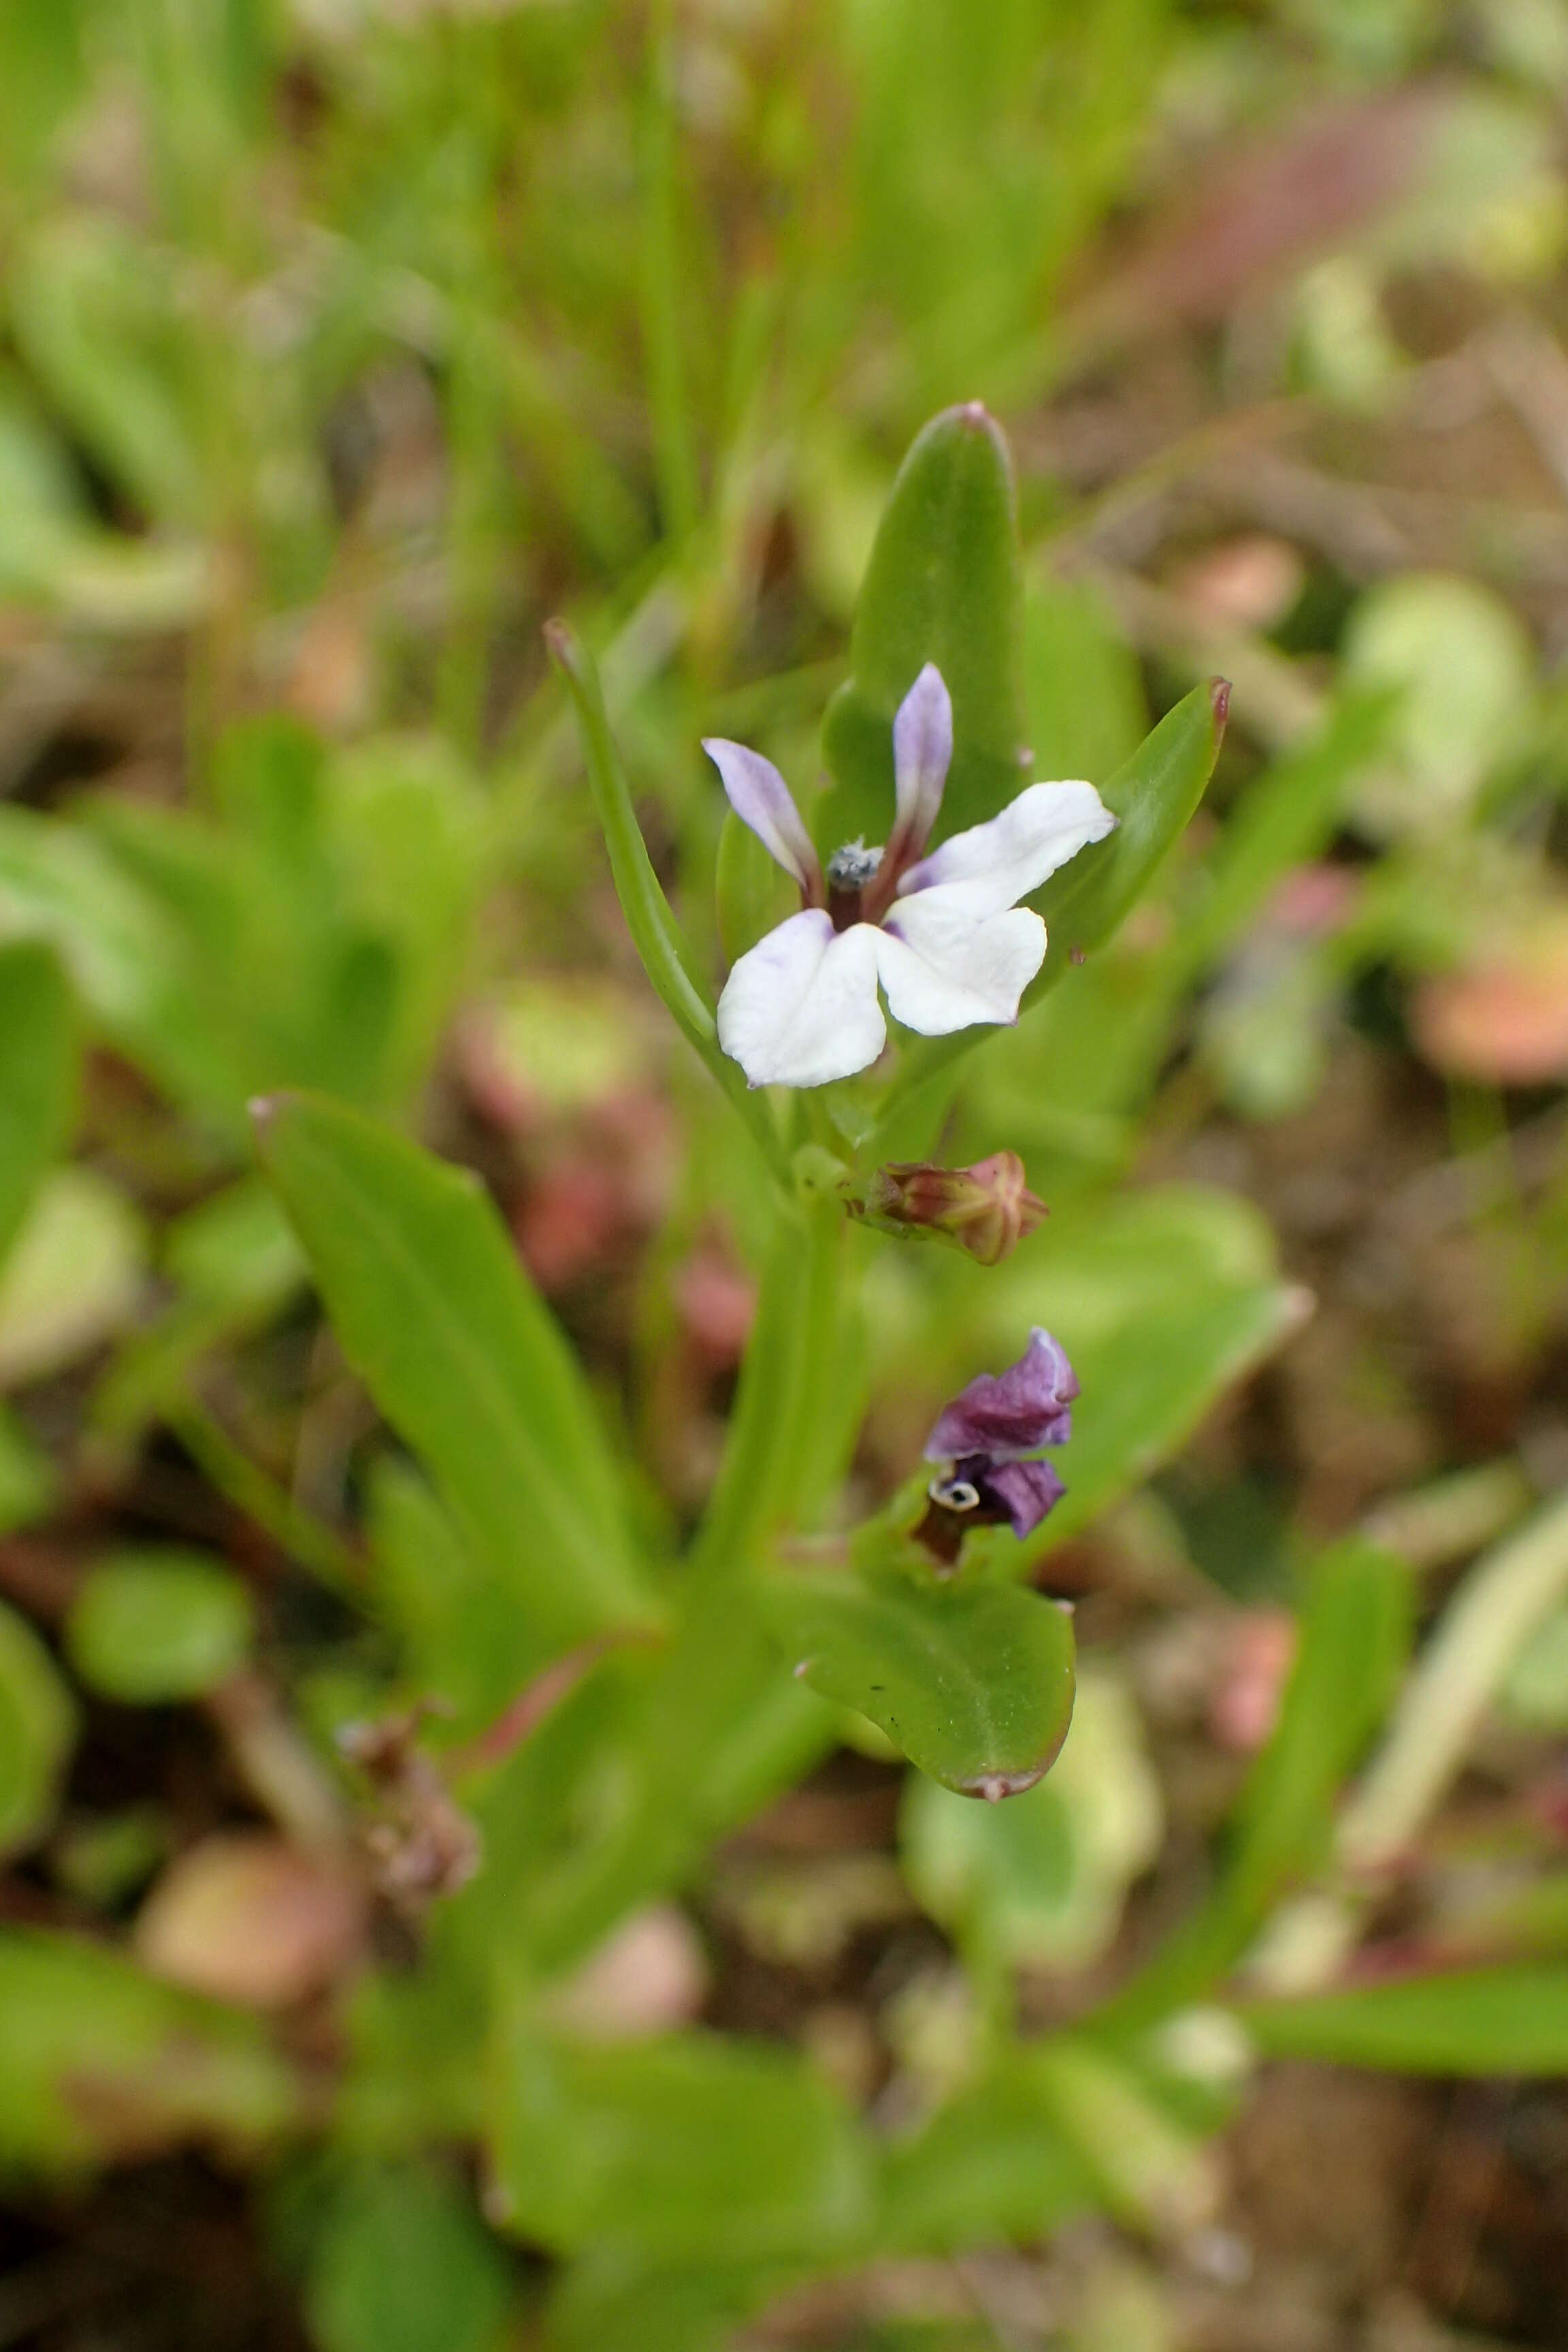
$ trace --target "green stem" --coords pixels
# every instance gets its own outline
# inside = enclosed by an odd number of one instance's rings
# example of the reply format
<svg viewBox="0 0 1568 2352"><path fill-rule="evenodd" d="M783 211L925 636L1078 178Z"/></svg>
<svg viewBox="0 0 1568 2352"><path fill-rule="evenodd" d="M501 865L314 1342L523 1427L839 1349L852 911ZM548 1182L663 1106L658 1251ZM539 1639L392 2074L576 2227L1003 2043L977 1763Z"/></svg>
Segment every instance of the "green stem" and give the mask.
<svg viewBox="0 0 1568 2352"><path fill-rule="evenodd" d="M811 1517L834 1461L834 1417L824 1406L842 1311L838 1277L845 1226L840 1204L825 1195L782 1213L725 1456L709 1513L692 1548L680 1622L626 1728L625 1759L635 1786L615 1830L541 1890L522 1933L533 1964L546 1973L569 1966L635 1904L679 1882L704 1849L812 1761L826 1736L818 1703L792 1681L754 1602L750 1569L784 1527Z"/></svg>
<svg viewBox="0 0 1568 2352"><path fill-rule="evenodd" d="M649 980L680 1029L741 1115L775 1179L786 1192L794 1188L789 1161L764 1096L747 1087L742 1073L719 1045L715 1014L696 975L690 953L648 856L608 719L596 668L582 642L563 622L552 621L544 631L551 656L565 680L577 714L590 786L609 856L614 880L629 930Z"/></svg>

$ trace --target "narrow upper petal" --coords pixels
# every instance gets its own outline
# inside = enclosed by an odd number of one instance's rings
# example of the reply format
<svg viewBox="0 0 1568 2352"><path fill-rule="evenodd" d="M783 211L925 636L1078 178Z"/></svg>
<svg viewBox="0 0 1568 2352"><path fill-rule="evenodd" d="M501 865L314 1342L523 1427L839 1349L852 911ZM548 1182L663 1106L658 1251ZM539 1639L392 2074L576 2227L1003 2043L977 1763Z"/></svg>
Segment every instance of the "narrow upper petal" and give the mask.
<svg viewBox="0 0 1568 2352"><path fill-rule="evenodd" d="M893 735L896 788L896 832L910 854L923 846L938 814L952 751L952 715L950 693L935 664L926 663L894 716Z"/></svg>
<svg viewBox="0 0 1568 2352"><path fill-rule="evenodd" d="M954 835L902 877L897 887L900 899L941 886L963 893L962 902L973 917L996 913L1017 903L1087 845L1109 835L1117 822L1092 785L1082 781L1031 784L994 819Z"/></svg>
<svg viewBox="0 0 1568 2352"><path fill-rule="evenodd" d="M752 749L722 739L704 739L703 747L717 766L728 798L736 814L758 837L778 864L810 895L821 896L821 875L816 853L783 775L770 761Z"/></svg>
<svg viewBox="0 0 1568 2352"><path fill-rule="evenodd" d="M718 1035L724 1052L739 1062L752 1087L769 1083L809 1087L853 1074L874 1062L886 1042L886 1024L877 994L877 931L861 924L837 934L826 911L810 908L786 919L735 963L717 1008Z"/></svg>
<svg viewBox="0 0 1568 2352"><path fill-rule="evenodd" d="M882 984L896 1019L926 1035L938 1035L980 1023L1011 1023L1016 1019L1021 992L1045 961L1047 927L1033 911L1016 908L977 919L962 902L963 891L939 887L896 902L879 934L878 961Z"/></svg>

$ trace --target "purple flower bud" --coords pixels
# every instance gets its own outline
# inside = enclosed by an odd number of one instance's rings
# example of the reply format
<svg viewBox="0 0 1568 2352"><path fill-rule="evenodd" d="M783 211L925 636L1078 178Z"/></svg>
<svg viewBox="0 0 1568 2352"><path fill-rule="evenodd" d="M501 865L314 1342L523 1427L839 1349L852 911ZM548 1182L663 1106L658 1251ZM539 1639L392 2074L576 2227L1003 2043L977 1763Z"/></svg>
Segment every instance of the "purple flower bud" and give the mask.
<svg viewBox="0 0 1568 2352"><path fill-rule="evenodd" d="M880 1229L904 1234L922 1231L956 1244L984 1265L997 1265L1036 1229L1047 1213L1046 1204L1028 1190L1024 1164L1016 1153L1005 1150L967 1168L950 1169L929 1163L889 1163L875 1171L863 1200L850 1203L856 1214Z"/></svg>
<svg viewBox="0 0 1568 2352"><path fill-rule="evenodd" d="M1071 1433L1070 1404L1079 1388L1065 1352L1050 1334L1036 1327L1022 1359L999 1376L981 1375L943 1410L924 1449L926 1459L943 1465L929 1487L930 1507L916 1537L940 1559L951 1565L957 1558L966 1525L1008 1525L1020 1541L1030 1535L1067 1491L1053 1465L1026 1457L1044 1445L1063 1444Z"/></svg>
<svg viewBox="0 0 1568 2352"><path fill-rule="evenodd" d="M926 1459L936 1461L983 1454L997 1459L1015 1459L1043 1445L1065 1443L1071 1432L1070 1402L1079 1395L1079 1385L1064 1350L1048 1332L1036 1326L1023 1357L999 1376L980 1374L941 1414L924 1449Z"/></svg>

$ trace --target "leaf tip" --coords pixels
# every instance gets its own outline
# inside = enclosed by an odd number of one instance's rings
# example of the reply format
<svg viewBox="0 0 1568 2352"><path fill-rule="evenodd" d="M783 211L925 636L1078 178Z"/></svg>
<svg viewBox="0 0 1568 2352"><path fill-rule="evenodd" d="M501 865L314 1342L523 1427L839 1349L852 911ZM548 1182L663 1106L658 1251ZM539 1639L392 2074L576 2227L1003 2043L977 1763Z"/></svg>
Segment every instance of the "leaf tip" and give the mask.
<svg viewBox="0 0 1568 2352"><path fill-rule="evenodd" d="M1013 1772L994 1772L955 1784L959 1792L992 1804L997 1803L1007 1798L1026 1792L1043 1779L1058 1751L1054 1748L1046 1760L1037 1766Z"/></svg>
<svg viewBox="0 0 1568 2352"><path fill-rule="evenodd" d="M1209 693L1216 730L1222 733L1226 724L1232 688L1230 680L1216 676L1209 681Z"/></svg>
<svg viewBox="0 0 1568 2352"><path fill-rule="evenodd" d="M575 635L569 624L557 616L546 622L542 631L550 658L557 667L567 673L572 671L577 648Z"/></svg>

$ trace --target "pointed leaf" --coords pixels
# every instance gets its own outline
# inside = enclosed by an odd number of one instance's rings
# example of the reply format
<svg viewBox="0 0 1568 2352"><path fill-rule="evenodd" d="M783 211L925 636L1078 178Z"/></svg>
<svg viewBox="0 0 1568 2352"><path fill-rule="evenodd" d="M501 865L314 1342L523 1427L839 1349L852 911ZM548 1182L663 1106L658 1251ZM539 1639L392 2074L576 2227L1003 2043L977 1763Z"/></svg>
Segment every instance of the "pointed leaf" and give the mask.
<svg viewBox="0 0 1568 2352"><path fill-rule="evenodd" d="M648 1620L652 1613L616 1503L616 1478L580 1375L556 1326L530 1285L497 1211L476 1179L349 1109L310 1097L277 1097L258 1119L261 1156L300 1234L344 1351L392 1425L426 1461L474 1551L527 1605L543 1657L604 1628Z"/></svg>
<svg viewBox="0 0 1568 2352"><path fill-rule="evenodd" d="M818 804L814 830L825 854L847 840L886 841L895 801L891 730L896 709L927 660L941 669L953 700L954 750L935 840L990 818L1022 788L1025 741L1021 687L1022 589L1011 463L1003 434L979 402L942 411L923 428L903 460L878 533L858 605L851 646L851 676L832 700L824 727L823 753L833 784Z"/></svg>
<svg viewBox="0 0 1568 2352"><path fill-rule="evenodd" d="M816 1575L780 1579L768 1589L769 1619L801 1677L820 1692L867 1715L917 1765L945 1786L972 1796L1002 1797L1031 1787L1049 1769L1066 1735L1073 1706L1075 1646L1068 1615L1032 1592L1012 1585L921 1582L895 1572L871 1579Z"/></svg>

